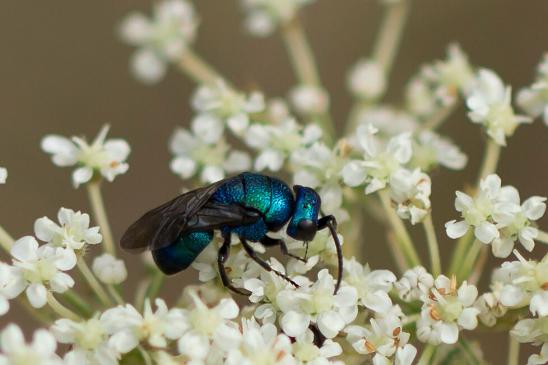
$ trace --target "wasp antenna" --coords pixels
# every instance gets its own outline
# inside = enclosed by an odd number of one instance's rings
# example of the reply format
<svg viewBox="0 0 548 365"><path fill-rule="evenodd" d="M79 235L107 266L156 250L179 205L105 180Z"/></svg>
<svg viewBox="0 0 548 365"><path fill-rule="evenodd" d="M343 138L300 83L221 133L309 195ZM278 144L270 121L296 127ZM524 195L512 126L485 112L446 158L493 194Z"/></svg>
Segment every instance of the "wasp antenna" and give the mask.
<svg viewBox="0 0 548 365"><path fill-rule="evenodd" d="M305 247L304 262L307 263L308 257L309 241L305 241Z"/></svg>
<svg viewBox="0 0 548 365"><path fill-rule="evenodd" d="M337 280L334 292L336 295L338 291L342 280L343 272L343 262L342 247L336 231L336 229L332 221L328 221L327 226L329 229L333 238L336 248L338 260L338 273Z"/></svg>

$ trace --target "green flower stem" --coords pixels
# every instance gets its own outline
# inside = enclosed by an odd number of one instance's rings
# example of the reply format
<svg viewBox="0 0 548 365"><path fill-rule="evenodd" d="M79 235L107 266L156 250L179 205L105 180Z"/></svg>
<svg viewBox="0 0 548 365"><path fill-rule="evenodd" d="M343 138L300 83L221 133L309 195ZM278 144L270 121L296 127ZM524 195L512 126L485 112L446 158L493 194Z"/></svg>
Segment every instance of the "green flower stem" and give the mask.
<svg viewBox="0 0 548 365"><path fill-rule="evenodd" d="M410 7L410 0L402 0L386 6L385 13L383 17L382 22L375 44L373 54L373 58L381 67L384 71L387 79L392 68L401 40L404 28L407 21Z"/></svg>
<svg viewBox="0 0 548 365"><path fill-rule="evenodd" d="M161 271L156 269L151 280L149 285L146 291L146 297L153 299L157 296L165 280L165 276Z"/></svg>
<svg viewBox="0 0 548 365"><path fill-rule="evenodd" d="M470 344L465 338L461 338L458 343L462 350L467 360L466 364L473 365L481 365L482 362L478 359L472 348Z"/></svg>
<svg viewBox="0 0 548 365"><path fill-rule="evenodd" d="M489 252L488 248L484 245L483 246L480 250L479 256L468 280L470 284L477 285L483 273L483 270L487 261L489 256Z"/></svg>
<svg viewBox="0 0 548 365"><path fill-rule="evenodd" d="M66 307L57 300L51 292L47 292L47 301L49 305L53 310L56 314L57 314L62 318L66 318L74 321L78 321L82 318Z"/></svg>
<svg viewBox="0 0 548 365"><path fill-rule="evenodd" d="M416 365L429 365L433 363L432 361L434 357L436 351L436 347L432 345L428 344L423 350L421 356L418 361Z"/></svg>
<svg viewBox="0 0 548 365"><path fill-rule="evenodd" d="M106 287L108 292L115 301L117 304L122 305L126 302L124 300L114 285L110 284L109 283Z"/></svg>
<svg viewBox="0 0 548 365"><path fill-rule="evenodd" d="M501 146L496 143L493 139L489 138L487 143L486 150L481 168L478 177L478 181L477 185L479 189L479 184L480 180L491 174L496 172L499 159L501 151Z"/></svg>
<svg viewBox="0 0 548 365"><path fill-rule="evenodd" d="M515 339L510 334L508 335L509 341L508 361L508 365L518 365L519 363L519 358L520 346L519 342Z"/></svg>
<svg viewBox="0 0 548 365"><path fill-rule="evenodd" d="M113 304L112 300L111 300L102 286L91 271L89 267L83 258L79 258L77 262L77 266L80 271L88 284L98 297L103 305L109 306Z"/></svg>
<svg viewBox="0 0 548 365"><path fill-rule="evenodd" d="M0 246L4 249L9 253L14 242L14 240L1 225L0 227Z"/></svg>
<svg viewBox="0 0 548 365"><path fill-rule="evenodd" d="M145 365L153 365L153 362L149 353L141 344L138 348L139 352L141 355Z"/></svg>
<svg viewBox="0 0 548 365"><path fill-rule="evenodd" d="M84 317L88 318L92 316L94 312L93 308L77 293L73 290L68 290L62 294L62 298L67 302L74 308L75 308L78 314Z"/></svg>
<svg viewBox="0 0 548 365"><path fill-rule="evenodd" d="M461 281L469 278L472 272L472 270L475 264L479 254L482 248L486 245L477 240L474 240L472 244L467 251L467 252L462 261L460 266L460 270L458 269L456 274L458 281Z"/></svg>
<svg viewBox="0 0 548 365"><path fill-rule="evenodd" d="M544 231L539 230L538 233L538 234L535 240L542 243L547 244L548 244L548 233Z"/></svg>
<svg viewBox="0 0 548 365"><path fill-rule="evenodd" d="M435 230L432 219L431 213L429 213L424 219L422 223L425 231L430 258L431 268L433 276L436 277L441 274L441 262L438 243Z"/></svg>
<svg viewBox="0 0 548 365"><path fill-rule="evenodd" d="M223 79L228 86L228 81L221 76L221 75L190 49L186 49L183 53L178 64L180 70L186 74L190 78L198 84L212 84Z"/></svg>
<svg viewBox="0 0 548 365"><path fill-rule="evenodd" d="M387 241L392 255L397 267L400 274L403 274L407 270L408 266L406 262L406 259L402 251L399 246L396 238L393 232L388 232L387 237Z"/></svg>
<svg viewBox="0 0 548 365"><path fill-rule="evenodd" d="M300 83L306 85L321 87L321 83L318 70L312 50L306 37L301 23L298 17L294 17L292 20L284 24L282 28L282 36L292 65L297 78ZM324 137L329 144L336 135L334 126L328 111L320 115L316 116L321 127L325 133Z"/></svg>
<svg viewBox="0 0 548 365"><path fill-rule="evenodd" d="M456 274L463 262L464 256L468 250L470 245L474 242L474 234L472 229L469 229L465 235L458 240L452 256L450 267L448 272L449 276L453 274Z"/></svg>
<svg viewBox="0 0 548 365"><path fill-rule="evenodd" d="M404 224L399 216L398 217L391 205L389 193L385 190L381 190L379 193L380 199L388 219L396 237L396 241L401 249L406 261L407 268L414 267L420 264L420 260L410 237Z"/></svg>
<svg viewBox="0 0 548 365"><path fill-rule="evenodd" d="M116 255L112 232L109 224L101 192L100 185L100 180L94 180L89 183L86 186L89 198L95 218L100 227L103 238L103 246L106 252L114 256Z"/></svg>
<svg viewBox="0 0 548 365"><path fill-rule="evenodd" d="M423 130L429 130L433 131L440 127L444 123L457 107L459 103L455 101L439 109L425 121L425 122L421 124L420 129Z"/></svg>

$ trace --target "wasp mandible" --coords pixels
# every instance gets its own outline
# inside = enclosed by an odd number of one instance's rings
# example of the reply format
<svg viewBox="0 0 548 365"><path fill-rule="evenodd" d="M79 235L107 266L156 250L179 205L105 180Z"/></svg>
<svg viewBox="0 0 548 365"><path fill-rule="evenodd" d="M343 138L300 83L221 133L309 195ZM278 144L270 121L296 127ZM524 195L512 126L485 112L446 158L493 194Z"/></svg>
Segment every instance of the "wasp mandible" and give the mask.
<svg viewBox="0 0 548 365"><path fill-rule="evenodd" d="M235 292L246 295L246 291L233 286L226 272L224 265L230 254L231 235L236 234L249 257L266 270L274 272L296 286L299 286L284 274L275 270L255 252L249 242L259 242L268 247L279 246L283 254L294 257L290 254L284 241L270 237L267 232L277 232L287 224L287 234L291 237L306 243L312 240L318 230L329 229L335 243L338 257L338 274L335 292L336 294L341 283L343 262L341 245L336 233L336 219L331 215L320 217L321 200L318 194L311 188L298 185L293 186L293 193L287 184L276 178L254 173L245 172L236 176L187 192L164 204L146 213L128 228L121 240L121 247L131 252L141 252L150 248L155 262L161 271L168 275L177 273L187 268L213 239L213 230L220 230L223 240L217 259L220 276L224 285Z"/></svg>

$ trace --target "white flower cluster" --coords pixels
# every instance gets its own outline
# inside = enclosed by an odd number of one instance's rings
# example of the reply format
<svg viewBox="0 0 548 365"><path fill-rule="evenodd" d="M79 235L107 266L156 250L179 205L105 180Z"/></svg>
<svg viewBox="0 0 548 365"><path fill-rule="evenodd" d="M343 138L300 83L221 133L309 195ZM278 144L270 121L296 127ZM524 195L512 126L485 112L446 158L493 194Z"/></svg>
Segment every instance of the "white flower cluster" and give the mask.
<svg viewBox="0 0 548 365"><path fill-rule="evenodd" d="M534 83L530 87L521 89L517 96L517 104L531 117L535 118L542 116L545 124L548 125L548 55L544 55L542 60L537 69L537 76Z"/></svg>
<svg viewBox="0 0 548 365"><path fill-rule="evenodd" d="M139 80L151 84L157 82L165 75L168 63L177 61L194 40L198 22L192 3L185 0L165 0L155 4L153 15L150 19L138 12L131 13L123 21L120 28L120 35L125 42L139 48L134 54L131 61L132 71Z"/></svg>
<svg viewBox="0 0 548 365"><path fill-rule="evenodd" d="M87 245L94 245L100 243L102 238L98 227L89 227L90 221L90 215L61 207L58 214L59 225L46 217L36 220L34 228L36 237L45 243L40 245L34 236L26 236L16 241L11 248L12 266L1 262L0 267L1 274L0 291L0 312L5 313L9 307L6 299L13 299L24 291L31 305L36 308L43 307L47 301L48 291L62 293L74 286L74 281L66 272L76 266L78 253Z"/></svg>
<svg viewBox="0 0 548 365"><path fill-rule="evenodd" d="M518 240L527 251L532 251L534 247L534 242L539 232L534 223L543 216L546 210L546 197L534 196L521 203L519 193L514 186L501 186L501 180L498 175L494 174L488 176L481 181L479 190L474 198L460 191L456 191L455 208L461 213L462 221L451 220L445 224L447 235L453 239L461 237L471 228L473 228L475 237L484 244L491 244L493 253L496 257L508 257L514 247L514 243Z"/></svg>
<svg viewBox="0 0 548 365"><path fill-rule="evenodd" d="M246 13L245 26L248 31L253 35L263 37L269 35L276 30L277 27L291 21L301 7L313 2L315 0L242 0L242 7Z"/></svg>
<svg viewBox="0 0 548 365"><path fill-rule="evenodd" d="M104 126L91 144L88 144L85 139L78 137L67 138L59 135L49 135L43 138L41 146L44 151L52 155L52 160L55 165L63 167L68 166L79 166L72 174L72 180L75 187L89 182L97 174L112 182L117 175L124 174L129 168L128 164L125 162L130 152L130 147L127 142L121 139L114 139L106 140L106 136L109 130L109 126Z"/></svg>

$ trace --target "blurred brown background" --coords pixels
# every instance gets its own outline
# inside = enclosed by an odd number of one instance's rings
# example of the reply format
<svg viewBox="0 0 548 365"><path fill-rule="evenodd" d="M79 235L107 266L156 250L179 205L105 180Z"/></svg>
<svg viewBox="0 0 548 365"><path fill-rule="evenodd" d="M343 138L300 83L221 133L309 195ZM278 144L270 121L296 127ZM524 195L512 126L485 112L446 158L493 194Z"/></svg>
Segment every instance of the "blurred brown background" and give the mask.
<svg viewBox="0 0 548 365"><path fill-rule="evenodd" d="M128 57L133 50L118 41L115 30L120 20L128 11L136 9L149 10L151 1L5 1L0 6L0 165L9 169L8 184L0 187L0 222L15 238L32 232L34 220L44 215L54 217L60 206L89 211L84 189L72 189L69 169L56 168L39 148L40 139L48 133L94 137L103 123L112 124L110 136L127 138L132 147L129 173L105 186L104 193L114 232L118 238L127 225L141 212L176 194L182 183L169 171L167 141L176 125L187 125L191 115L188 99L195 85L174 70L158 86L148 87L133 80L128 71ZM403 85L422 63L443 57L447 43L458 41L474 63L494 69L515 90L531 82L536 64L548 49L547 2L543 0L415 0L392 76L388 100L400 101ZM202 21L196 46L198 52L233 82L243 88L258 86L269 96L285 95L294 80L281 40L276 36L262 40L244 34L239 4L235 1L199 0L196 5ZM325 84L332 96L333 113L340 127L346 117L351 101L345 87L346 72L356 59L369 54L382 11L376 0L320 0L304 10L303 17ZM533 125L520 128L504 150L499 171L505 183L517 186L523 197L548 194L548 130L538 121ZM447 257L453 244L444 234L443 223L457 216L453 208L454 190L474 181L484 141L477 127L468 121L462 107L443 128L472 158L464 172L439 171L434 177L433 204L443 253ZM369 232L363 244L373 268L392 266L381 231L374 224L366 223ZM482 336L491 346L487 352L492 363L501 363L507 354L502 349L506 336ZM28 328L34 326L21 310L14 308L0 322L16 321ZM195 276L189 271L170 280L170 285L178 290ZM133 256L130 275L136 276L141 262ZM130 292L135 283L131 279L127 285ZM548 230L548 219L543 219L542 226ZM540 255L543 249L537 246L536 255Z"/></svg>

